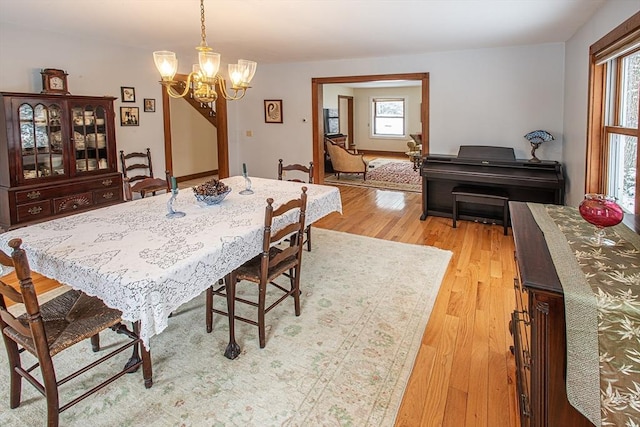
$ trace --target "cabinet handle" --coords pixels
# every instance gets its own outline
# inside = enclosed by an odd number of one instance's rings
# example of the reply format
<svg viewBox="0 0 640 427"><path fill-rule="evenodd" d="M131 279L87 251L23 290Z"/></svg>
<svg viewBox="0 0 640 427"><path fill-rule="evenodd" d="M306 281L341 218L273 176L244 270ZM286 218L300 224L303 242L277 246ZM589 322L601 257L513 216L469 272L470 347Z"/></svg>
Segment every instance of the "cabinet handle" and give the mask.
<svg viewBox="0 0 640 427"><path fill-rule="evenodd" d="M39 206L37 207L33 207L28 209L29 214L34 215L36 215L40 213L43 209L43 208Z"/></svg>
<svg viewBox="0 0 640 427"><path fill-rule="evenodd" d="M114 193L112 192L106 192L108 193L104 193L102 197L106 199L110 199L114 197Z"/></svg>
<svg viewBox="0 0 640 427"><path fill-rule="evenodd" d="M111 186L111 185L113 181L110 179L105 179L107 180L103 180L102 183L105 186Z"/></svg>
<svg viewBox="0 0 640 427"><path fill-rule="evenodd" d="M33 191L29 193L28 192L27 197L30 199L36 199L40 197L41 195L42 194L38 191Z"/></svg>
<svg viewBox="0 0 640 427"><path fill-rule="evenodd" d="M521 408L521 414L527 417L530 417L531 415L529 407L529 400L526 394L520 394Z"/></svg>

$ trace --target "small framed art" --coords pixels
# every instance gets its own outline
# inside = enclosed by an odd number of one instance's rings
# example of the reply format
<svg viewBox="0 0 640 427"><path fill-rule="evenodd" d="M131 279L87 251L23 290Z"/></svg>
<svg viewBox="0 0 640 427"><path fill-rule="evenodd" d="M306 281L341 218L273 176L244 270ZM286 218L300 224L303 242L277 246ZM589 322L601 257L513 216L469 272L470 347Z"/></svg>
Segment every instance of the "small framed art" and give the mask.
<svg viewBox="0 0 640 427"><path fill-rule="evenodd" d="M139 107L120 107L120 122L121 126L139 126Z"/></svg>
<svg viewBox="0 0 640 427"><path fill-rule="evenodd" d="M155 112L156 110L155 103L155 99L151 99L145 98L144 101L144 112Z"/></svg>
<svg viewBox="0 0 640 427"><path fill-rule="evenodd" d="M135 89L132 87L121 87L121 96L122 102L135 102Z"/></svg>
<svg viewBox="0 0 640 427"><path fill-rule="evenodd" d="M282 100L264 100L264 105L265 123L283 123L282 108Z"/></svg>

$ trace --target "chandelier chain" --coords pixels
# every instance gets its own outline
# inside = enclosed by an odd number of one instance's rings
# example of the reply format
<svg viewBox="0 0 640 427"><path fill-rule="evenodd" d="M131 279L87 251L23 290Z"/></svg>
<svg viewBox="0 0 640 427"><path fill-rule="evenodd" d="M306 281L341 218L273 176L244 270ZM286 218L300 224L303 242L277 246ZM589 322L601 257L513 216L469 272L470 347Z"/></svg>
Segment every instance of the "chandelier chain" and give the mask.
<svg viewBox="0 0 640 427"><path fill-rule="evenodd" d="M205 25L205 17L204 4L204 0L201 0L200 3L201 3L200 7L201 11L201 46L207 46L206 38Z"/></svg>

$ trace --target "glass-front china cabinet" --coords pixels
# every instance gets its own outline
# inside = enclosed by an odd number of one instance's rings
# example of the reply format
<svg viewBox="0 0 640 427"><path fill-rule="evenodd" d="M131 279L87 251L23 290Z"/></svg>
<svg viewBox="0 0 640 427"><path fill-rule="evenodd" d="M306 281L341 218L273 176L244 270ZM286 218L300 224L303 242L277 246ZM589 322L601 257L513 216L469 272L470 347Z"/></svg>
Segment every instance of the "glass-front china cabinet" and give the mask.
<svg viewBox="0 0 640 427"><path fill-rule="evenodd" d="M121 174L117 170L113 98L63 95L50 95L11 93L0 93L1 102L0 121L4 125L0 135L0 228L7 229L92 208L123 201Z"/></svg>

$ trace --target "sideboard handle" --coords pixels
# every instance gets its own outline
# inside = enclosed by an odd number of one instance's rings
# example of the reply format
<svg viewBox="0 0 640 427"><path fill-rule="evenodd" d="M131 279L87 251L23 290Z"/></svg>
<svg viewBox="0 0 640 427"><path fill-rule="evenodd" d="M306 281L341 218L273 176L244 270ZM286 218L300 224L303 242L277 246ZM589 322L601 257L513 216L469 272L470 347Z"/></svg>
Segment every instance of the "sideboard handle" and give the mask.
<svg viewBox="0 0 640 427"><path fill-rule="evenodd" d="M42 207L38 206L37 207L33 207L28 209L29 214L34 215L36 215L40 213L43 209Z"/></svg>
<svg viewBox="0 0 640 427"><path fill-rule="evenodd" d="M38 198L42 195L41 194L40 192L36 190L36 191L29 192L27 195L28 198L33 200Z"/></svg>
<svg viewBox="0 0 640 427"><path fill-rule="evenodd" d="M107 180L103 180L102 183L105 186L111 186L111 185L113 181L110 179L105 179Z"/></svg>
<svg viewBox="0 0 640 427"><path fill-rule="evenodd" d="M114 193L112 192L106 192L108 193L104 193L102 197L106 199L110 199L114 197Z"/></svg>

